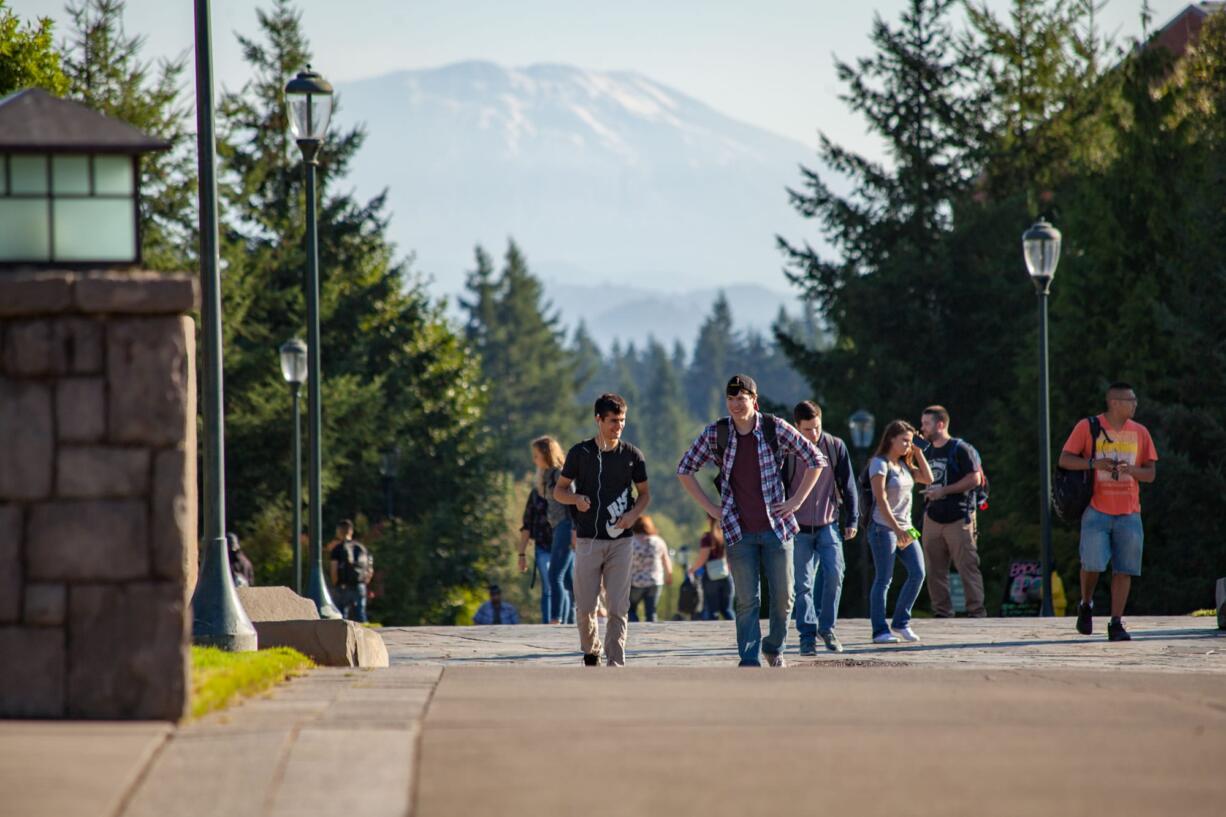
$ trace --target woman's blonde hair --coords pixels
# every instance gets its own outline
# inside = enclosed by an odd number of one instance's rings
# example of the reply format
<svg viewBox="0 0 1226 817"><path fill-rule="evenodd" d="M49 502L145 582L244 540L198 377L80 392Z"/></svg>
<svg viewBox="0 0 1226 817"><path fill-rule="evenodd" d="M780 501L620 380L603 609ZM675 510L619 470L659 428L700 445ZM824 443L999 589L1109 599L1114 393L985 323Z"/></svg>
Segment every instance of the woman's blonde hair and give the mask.
<svg viewBox="0 0 1226 817"><path fill-rule="evenodd" d="M643 514L632 524L632 531L637 534L651 536L658 535L658 531L653 521L649 515Z"/></svg>
<svg viewBox="0 0 1226 817"><path fill-rule="evenodd" d="M540 454L548 466L544 469L538 469L535 479L535 486L537 491L541 496L546 498L547 487L545 483L545 478L548 470L562 467L565 458L561 447L557 440L547 435L532 440L531 447Z"/></svg>

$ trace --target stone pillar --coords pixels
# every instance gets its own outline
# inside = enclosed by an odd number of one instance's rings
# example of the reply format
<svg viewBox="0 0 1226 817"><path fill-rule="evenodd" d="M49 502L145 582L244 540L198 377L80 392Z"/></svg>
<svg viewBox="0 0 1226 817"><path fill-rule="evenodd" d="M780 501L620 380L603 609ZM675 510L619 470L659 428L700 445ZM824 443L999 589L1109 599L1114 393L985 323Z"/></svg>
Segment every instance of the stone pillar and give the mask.
<svg viewBox="0 0 1226 817"><path fill-rule="evenodd" d="M0 272L0 717L27 717L179 720L188 710L191 615L189 601L197 570L195 325L188 313L197 306L194 278L139 272Z"/></svg>

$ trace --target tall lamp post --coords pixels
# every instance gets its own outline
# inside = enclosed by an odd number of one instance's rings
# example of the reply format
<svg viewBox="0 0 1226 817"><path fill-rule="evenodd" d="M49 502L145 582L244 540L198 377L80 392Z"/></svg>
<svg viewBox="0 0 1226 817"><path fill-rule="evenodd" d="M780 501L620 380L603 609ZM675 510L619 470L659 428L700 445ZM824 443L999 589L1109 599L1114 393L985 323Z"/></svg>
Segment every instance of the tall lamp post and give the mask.
<svg viewBox="0 0 1226 817"><path fill-rule="evenodd" d="M302 505L301 466L301 425L299 395L301 386L308 376L306 343L295 337L280 347L281 374L290 386L292 398L293 432L292 443L293 476L292 481L292 528L291 545L293 557L292 567L295 593L302 594L301 545L301 509Z"/></svg>
<svg viewBox="0 0 1226 817"><path fill-rule="evenodd" d="M314 601L322 618L341 618L327 591L322 568L322 494L321 481L322 459L321 389L318 250L316 199L316 174L319 153L331 114L333 89L325 79L308 68L287 83L285 90L291 130L303 155L306 186L306 243L307 267L306 290L308 335L307 344L308 378L309 483L308 528L312 563L308 569L307 598Z"/></svg>
<svg viewBox="0 0 1226 817"><path fill-rule="evenodd" d="M202 497L203 563L192 599L192 640L197 644L232 651L254 651L257 647L257 634L234 589L225 534L223 377L221 311L215 162L215 147L210 8L208 0L194 0L200 256L201 320L203 333L202 386L203 493Z"/></svg>
<svg viewBox="0 0 1226 817"><path fill-rule="evenodd" d="M1050 458L1050 451L1048 363L1047 298L1059 259L1061 244L1061 233L1044 220L1040 220L1028 229L1022 236L1024 262L1035 287L1038 298L1039 323L1039 419L1040 487L1042 598L1041 617L1053 617L1051 576L1052 570Z"/></svg>
<svg viewBox="0 0 1226 817"><path fill-rule="evenodd" d="M380 455L380 473L382 478L385 496L385 518L390 521L395 515L394 502L394 495L395 479L398 471L399 459L399 449L394 445L383 450Z"/></svg>
<svg viewBox="0 0 1226 817"><path fill-rule="evenodd" d="M862 463L866 460L867 452L871 447L875 430L875 417L865 409L859 409L849 417L849 428L852 444L859 454ZM865 613L867 616L869 587L869 572L868 525L870 520L862 518L860 540L860 567L862 592L861 597L865 606ZM867 509L861 509L861 513L867 513Z"/></svg>

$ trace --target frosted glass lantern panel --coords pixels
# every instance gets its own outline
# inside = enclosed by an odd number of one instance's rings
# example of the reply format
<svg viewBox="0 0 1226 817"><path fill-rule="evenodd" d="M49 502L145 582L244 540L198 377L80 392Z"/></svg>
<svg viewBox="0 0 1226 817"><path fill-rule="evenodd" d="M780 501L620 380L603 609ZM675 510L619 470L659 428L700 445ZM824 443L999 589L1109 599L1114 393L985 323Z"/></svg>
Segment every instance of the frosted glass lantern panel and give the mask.
<svg viewBox="0 0 1226 817"><path fill-rule="evenodd" d="M90 191L89 174L89 160L87 156L81 155L57 155L52 157L53 193L58 196L71 195L89 195Z"/></svg>
<svg viewBox="0 0 1226 817"><path fill-rule="evenodd" d="M133 182L133 162L130 156L94 156L95 191L96 195L119 195L130 196L134 195Z"/></svg>
<svg viewBox="0 0 1226 817"><path fill-rule="evenodd" d="M46 261L50 259L50 235L48 227L48 205L46 199L11 199L0 197L0 262L11 261Z"/></svg>
<svg viewBox="0 0 1226 817"><path fill-rule="evenodd" d="M332 96L327 94L292 94L288 96L290 111L290 123L293 136L297 139L322 139L328 127L332 105Z"/></svg>
<svg viewBox="0 0 1226 817"><path fill-rule="evenodd" d="M54 201L54 258L59 261L123 261L136 259L136 230L134 205L131 199L103 200L94 199L72 200Z"/></svg>
<svg viewBox="0 0 1226 817"><path fill-rule="evenodd" d="M1024 241L1024 257L1029 274L1033 277L1053 277L1058 263L1061 247L1061 240L1058 235L1054 238L1042 239L1029 239Z"/></svg>
<svg viewBox="0 0 1226 817"><path fill-rule="evenodd" d="M47 167L47 156L35 156L15 155L10 157L10 194L14 195L23 194L46 194L48 190Z"/></svg>

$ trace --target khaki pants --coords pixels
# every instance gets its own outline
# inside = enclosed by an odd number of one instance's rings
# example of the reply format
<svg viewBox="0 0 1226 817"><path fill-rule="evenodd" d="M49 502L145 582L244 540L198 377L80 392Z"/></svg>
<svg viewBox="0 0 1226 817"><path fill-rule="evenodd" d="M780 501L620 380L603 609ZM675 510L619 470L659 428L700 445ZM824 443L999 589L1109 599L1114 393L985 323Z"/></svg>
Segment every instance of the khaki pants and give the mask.
<svg viewBox="0 0 1226 817"><path fill-rule="evenodd" d="M934 616L950 616L954 615L949 586L949 575L951 562L957 569L963 584L968 615L974 617L986 617L983 583L977 546L976 520L973 514L971 521L958 520L952 523L939 523L925 515L923 522L922 543L925 556L928 587Z"/></svg>
<svg viewBox="0 0 1226 817"><path fill-rule="evenodd" d="M576 619L582 652L589 654L599 654L602 647L596 616L597 600L601 590L602 578L605 587L608 612L606 642L603 646L609 666L625 666L625 648L631 578L631 537L616 540L577 538L573 582L576 605Z"/></svg>

